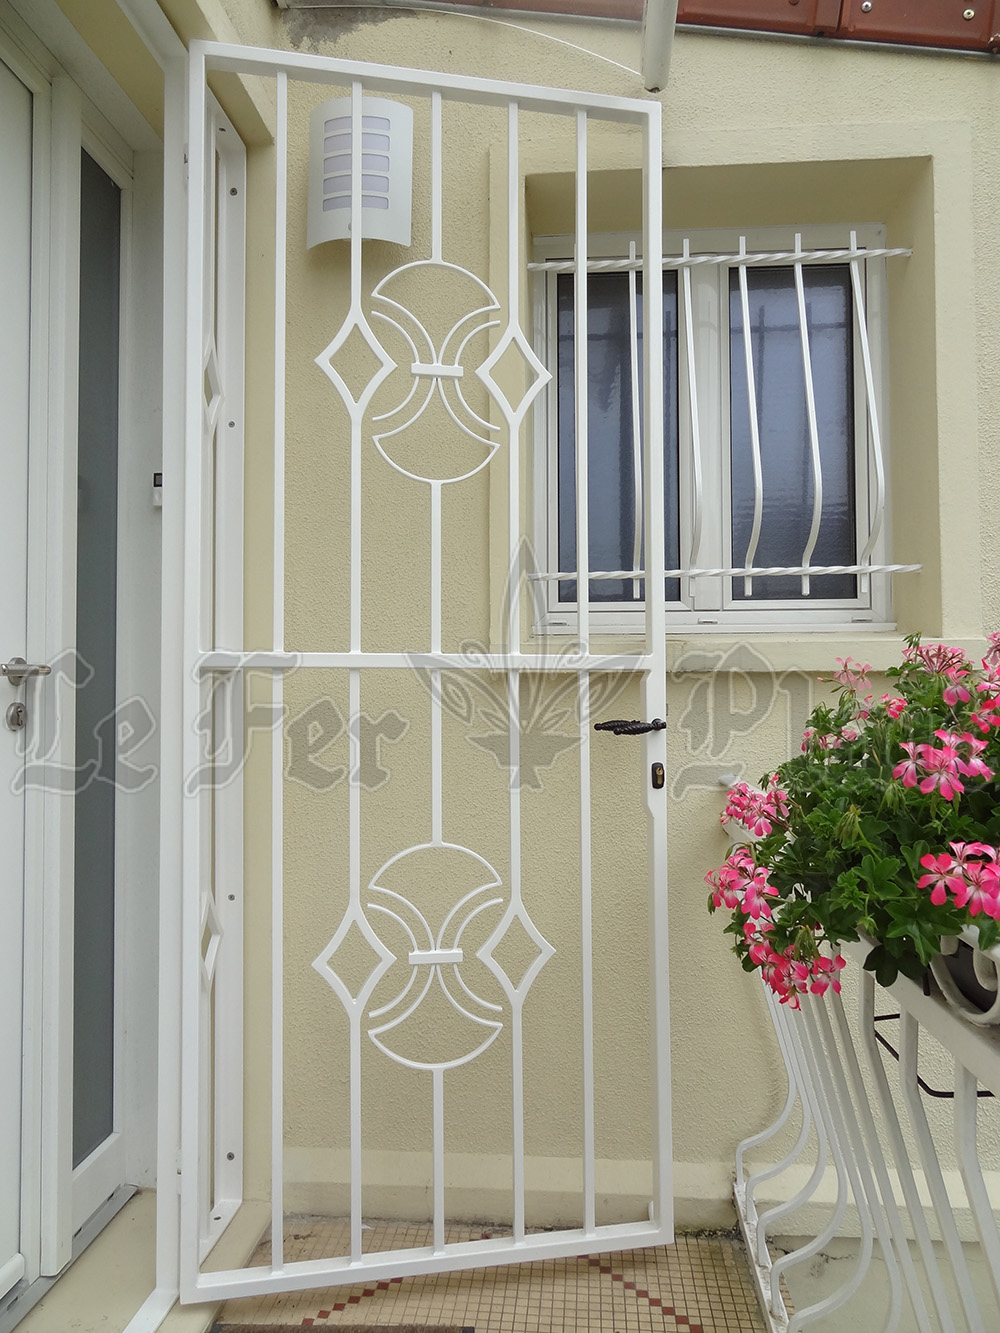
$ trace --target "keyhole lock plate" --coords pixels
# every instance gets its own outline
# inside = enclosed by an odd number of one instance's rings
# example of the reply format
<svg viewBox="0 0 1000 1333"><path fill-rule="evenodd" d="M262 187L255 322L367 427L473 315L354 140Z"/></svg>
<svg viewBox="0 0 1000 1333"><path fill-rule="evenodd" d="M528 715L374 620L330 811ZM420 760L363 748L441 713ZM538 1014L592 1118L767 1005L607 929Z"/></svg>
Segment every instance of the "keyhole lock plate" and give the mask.
<svg viewBox="0 0 1000 1333"><path fill-rule="evenodd" d="M9 729L13 731L19 731L25 727L27 719L27 708L23 702L16 702L9 705L6 711L6 721Z"/></svg>
<svg viewBox="0 0 1000 1333"><path fill-rule="evenodd" d="M665 774L664 765L660 762L654 762L651 766L651 782L653 790L660 790L664 787L665 781Z"/></svg>

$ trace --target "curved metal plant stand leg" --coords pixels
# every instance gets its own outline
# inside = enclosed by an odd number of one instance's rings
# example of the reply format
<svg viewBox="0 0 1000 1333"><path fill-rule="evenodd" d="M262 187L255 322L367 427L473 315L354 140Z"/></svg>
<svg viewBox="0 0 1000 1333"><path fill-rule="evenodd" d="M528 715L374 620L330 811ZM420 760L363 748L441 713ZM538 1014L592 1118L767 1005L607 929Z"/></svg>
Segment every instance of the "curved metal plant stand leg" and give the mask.
<svg viewBox="0 0 1000 1333"><path fill-rule="evenodd" d="M780 1297L779 1285L781 1277L792 1268L822 1251L840 1230L847 1209L849 1196L848 1175L840 1140L818 1066L815 1052L808 1039L803 1040L801 1031L796 1030L795 1034L807 1073L817 1121L824 1124L837 1176L837 1199L832 1215L827 1225L812 1239L797 1250L783 1256L771 1266L771 1286L772 1302ZM803 1316L812 1314L813 1306L796 1316L795 1329L801 1328ZM793 1325L789 1324L789 1333L793 1333Z"/></svg>
<svg viewBox="0 0 1000 1333"><path fill-rule="evenodd" d="M737 1206L744 1213L747 1224L756 1231L758 1220L755 1194L759 1184L780 1174L798 1160L812 1127L812 1118L807 1101L800 1096L800 1079L796 1071L783 1015L776 1011L776 1002L770 990L764 991L785 1068L787 1084L787 1094L785 1104L777 1119L764 1130L741 1141L736 1150L736 1179L734 1188ZM744 1159L746 1152L768 1141L777 1135L788 1121L797 1101L801 1109L801 1126L796 1142L790 1151L779 1162L752 1174L744 1180Z"/></svg>

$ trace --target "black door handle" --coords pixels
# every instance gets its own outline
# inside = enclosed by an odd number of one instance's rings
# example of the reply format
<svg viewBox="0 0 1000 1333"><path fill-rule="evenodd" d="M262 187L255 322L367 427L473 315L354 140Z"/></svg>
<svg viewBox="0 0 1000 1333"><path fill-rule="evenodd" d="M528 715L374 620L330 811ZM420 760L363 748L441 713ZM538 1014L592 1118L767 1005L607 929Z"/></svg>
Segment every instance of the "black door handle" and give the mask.
<svg viewBox="0 0 1000 1333"><path fill-rule="evenodd" d="M655 718L650 722L645 722L638 720L610 720L594 724L594 731L608 731L617 736L633 736L666 729L666 722L659 718Z"/></svg>

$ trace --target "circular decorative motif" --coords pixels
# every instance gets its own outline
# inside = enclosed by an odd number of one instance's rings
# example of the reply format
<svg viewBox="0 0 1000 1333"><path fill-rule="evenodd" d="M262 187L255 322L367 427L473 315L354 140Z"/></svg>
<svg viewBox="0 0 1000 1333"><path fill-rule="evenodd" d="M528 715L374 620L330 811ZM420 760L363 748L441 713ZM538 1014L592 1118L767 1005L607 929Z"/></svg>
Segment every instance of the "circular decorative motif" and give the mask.
<svg viewBox="0 0 1000 1333"><path fill-rule="evenodd" d="M369 1038L390 1058L410 1068L442 1070L468 1063L487 1049L502 1031L504 1006L477 994L473 963L479 962L497 981L511 1008L520 1010L532 982L554 951L534 925L521 902L506 896L498 873L481 855L456 844L433 842L414 846L391 857L372 878L367 890L374 900L349 907L332 941L312 964L340 998L354 1024L366 1020ZM336 969L335 956L355 927L376 959L354 993ZM494 954L511 930L528 940L529 960L516 984ZM466 934L471 923L493 909L502 911L490 934L478 948L470 948ZM383 978L391 999L368 1009ZM381 936L388 931L405 942L405 950L393 951Z"/></svg>

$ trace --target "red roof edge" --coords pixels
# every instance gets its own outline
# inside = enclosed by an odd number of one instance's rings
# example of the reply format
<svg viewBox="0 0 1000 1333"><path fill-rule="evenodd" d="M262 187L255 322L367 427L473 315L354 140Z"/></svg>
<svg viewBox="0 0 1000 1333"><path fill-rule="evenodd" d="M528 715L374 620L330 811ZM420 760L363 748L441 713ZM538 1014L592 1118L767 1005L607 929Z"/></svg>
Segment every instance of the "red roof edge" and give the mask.
<svg viewBox="0 0 1000 1333"><path fill-rule="evenodd" d="M985 53L1000 53L1000 0L679 0L678 23L694 27L703 26L762 32ZM478 8L637 20L642 18L642 0L454 0L457 4Z"/></svg>

